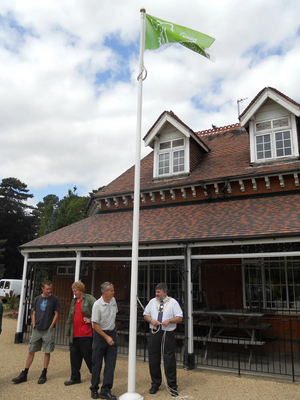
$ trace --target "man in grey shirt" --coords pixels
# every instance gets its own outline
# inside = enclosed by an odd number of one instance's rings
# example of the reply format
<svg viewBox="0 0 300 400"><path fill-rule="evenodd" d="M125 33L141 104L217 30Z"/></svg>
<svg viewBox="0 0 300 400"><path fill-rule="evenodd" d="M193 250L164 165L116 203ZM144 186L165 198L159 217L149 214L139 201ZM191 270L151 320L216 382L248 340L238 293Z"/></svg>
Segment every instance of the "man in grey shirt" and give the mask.
<svg viewBox="0 0 300 400"><path fill-rule="evenodd" d="M116 301L114 297L115 292L113 283L106 282L101 285L102 296L94 303L92 311L93 341L92 368L91 389L91 398L96 399L105 399L116 400L116 396L111 394L111 390L113 385L114 373L117 355L117 348L115 324L116 316L118 310ZM102 368L103 357L105 360L105 365L103 383L99 395L98 394L100 373Z"/></svg>

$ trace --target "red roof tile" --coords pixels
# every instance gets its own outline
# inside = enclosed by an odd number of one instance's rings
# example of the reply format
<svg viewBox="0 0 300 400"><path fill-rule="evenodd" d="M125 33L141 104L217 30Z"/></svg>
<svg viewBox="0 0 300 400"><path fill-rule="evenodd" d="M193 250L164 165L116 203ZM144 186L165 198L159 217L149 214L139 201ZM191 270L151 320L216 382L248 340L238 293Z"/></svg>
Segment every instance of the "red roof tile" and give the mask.
<svg viewBox="0 0 300 400"><path fill-rule="evenodd" d="M271 237L284 235L291 236L299 235L300 227L300 194L291 194L283 196L258 197L230 200L206 202L187 205L144 209L140 210L140 244L147 244L157 242L198 241L209 240L232 239L237 238L246 240L254 237L258 239L263 236ZM96 245L107 245L130 244L132 239L132 211L124 211L98 214L34 240L21 246L21 249L42 247Z"/></svg>
<svg viewBox="0 0 300 400"><path fill-rule="evenodd" d="M300 169L300 161L296 160L292 162L255 166L250 166L249 134L237 124L229 127L218 128L208 133L204 131L198 133L202 141L212 150L203 156L196 167L187 177L178 179L153 180L153 151L141 161L141 191L146 190L164 187L168 187L178 184L183 185L201 181L222 180L239 176L255 176L257 173L286 171L292 169ZM134 188L134 167L132 167L98 192L97 196L105 196L125 192L133 192Z"/></svg>

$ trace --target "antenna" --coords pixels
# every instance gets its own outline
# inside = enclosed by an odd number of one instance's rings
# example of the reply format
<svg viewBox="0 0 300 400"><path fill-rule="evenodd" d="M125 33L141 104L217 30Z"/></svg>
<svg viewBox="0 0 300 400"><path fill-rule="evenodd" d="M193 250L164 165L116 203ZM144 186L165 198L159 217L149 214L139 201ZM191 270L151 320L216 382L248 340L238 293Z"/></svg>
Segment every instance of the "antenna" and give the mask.
<svg viewBox="0 0 300 400"><path fill-rule="evenodd" d="M244 99L239 99L237 100L238 114L238 119L240 115L240 103L248 99L249 98L242 98Z"/></svg>

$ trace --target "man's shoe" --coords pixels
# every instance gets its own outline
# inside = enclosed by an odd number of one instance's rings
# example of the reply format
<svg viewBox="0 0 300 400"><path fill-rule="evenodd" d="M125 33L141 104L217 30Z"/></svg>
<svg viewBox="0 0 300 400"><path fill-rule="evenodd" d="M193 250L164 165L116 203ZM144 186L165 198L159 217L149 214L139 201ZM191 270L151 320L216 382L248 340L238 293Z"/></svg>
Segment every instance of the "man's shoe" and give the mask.
<svg viewBox="0 0 300 400"><path fill-rule="evenodd" d="M177 390L178 389L171 389L171 396L174 397L174 398L179 396L179 394Z"/></svg>
<svg viewBox="0 0 300 400"><path fill-rule="evenodd" d="M156 394L158 390L158 387L154 386L151 386L150 391L149 389L149 394Z"/></svg>
<svg viewBox="0 0 300 400"><path fill-rule="evenodd" d="M24 369L24 371L22 371L20 375L17 377L12 379L12 383L13 382L17 384L24 382L28 381L27 380L27 373Z"/></svg>
<svg viewBox="0 0 300 400"><path fill-rule="evenodd" d="M81 380L74 380L70 379L69 381L65 381L64 384L66 386L70 386L76 384L80 384L81 382Z"/></svg>
<svg viewBox="0 0 300 400"><path fill-rule="evenodd" d="M38 380L38 384L44 384L47 380L47 375L46 377L47 372L43 371L41 375Z"/></svg>
<svg viewBox="0 0 300 400"><path fill-rule="evenodd" d="M101 392L100 391L99 398L102 399L117 400L116 396L115 396L108 390L109 391Z"/></svg>
<svg viewBox="0 0 300 400"><path fill-rule="evenodd" d="M98 399L99 398L98 393L97 391L91 391L91 398L94 399Z"/></svg>

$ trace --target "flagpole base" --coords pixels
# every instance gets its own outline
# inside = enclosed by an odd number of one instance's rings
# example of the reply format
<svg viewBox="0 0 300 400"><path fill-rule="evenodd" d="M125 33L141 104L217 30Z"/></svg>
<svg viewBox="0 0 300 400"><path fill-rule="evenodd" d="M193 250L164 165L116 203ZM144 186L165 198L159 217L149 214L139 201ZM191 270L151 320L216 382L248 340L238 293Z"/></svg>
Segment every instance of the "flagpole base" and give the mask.
<svg viewBox="0 0 300 400"><path fill-rule="evenodd" d="M144 400L144 399L140 394L136 393L128 393L128 392L124 394L119 397L119 400Z"/></svg>

